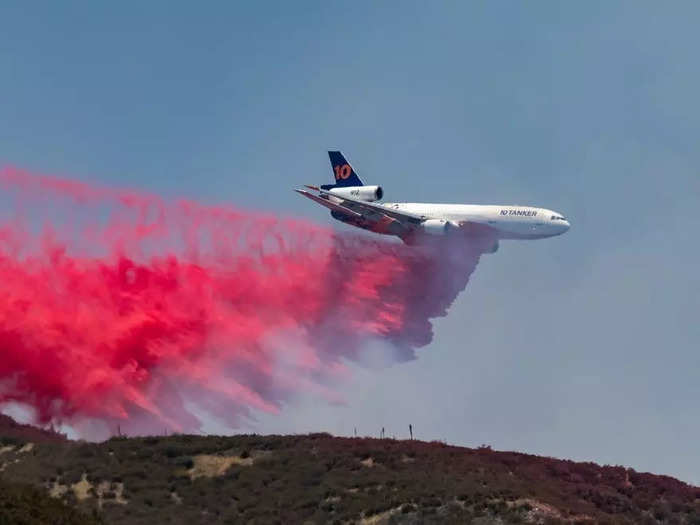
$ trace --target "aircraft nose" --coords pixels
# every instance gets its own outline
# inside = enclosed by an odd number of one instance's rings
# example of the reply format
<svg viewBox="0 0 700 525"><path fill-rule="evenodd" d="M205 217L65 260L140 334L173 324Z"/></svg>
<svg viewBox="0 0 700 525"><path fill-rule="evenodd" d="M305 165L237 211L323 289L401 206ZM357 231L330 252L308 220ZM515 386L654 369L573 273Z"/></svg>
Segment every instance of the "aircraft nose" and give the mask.
<svg viewBox="0 0 700 525"><path fill-rule="evenodd" d="M562 222L563 230L564 233L570 229L570 222L567 220L566 220Z"/></svg>

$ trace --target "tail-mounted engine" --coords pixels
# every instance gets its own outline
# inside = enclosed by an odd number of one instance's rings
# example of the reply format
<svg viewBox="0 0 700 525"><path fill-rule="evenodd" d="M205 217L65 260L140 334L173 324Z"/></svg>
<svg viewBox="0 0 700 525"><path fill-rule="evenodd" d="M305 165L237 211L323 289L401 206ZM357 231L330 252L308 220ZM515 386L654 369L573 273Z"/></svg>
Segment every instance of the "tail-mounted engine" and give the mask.
<svg viewBox="0 0 700 525"><path fill-rule="evenodd" d="M379 186L349 186L345 187L335 187L330 189L328 193L342 197L354 198L355 199L370 202L381 200L383 196L383 189Z"/></svg>

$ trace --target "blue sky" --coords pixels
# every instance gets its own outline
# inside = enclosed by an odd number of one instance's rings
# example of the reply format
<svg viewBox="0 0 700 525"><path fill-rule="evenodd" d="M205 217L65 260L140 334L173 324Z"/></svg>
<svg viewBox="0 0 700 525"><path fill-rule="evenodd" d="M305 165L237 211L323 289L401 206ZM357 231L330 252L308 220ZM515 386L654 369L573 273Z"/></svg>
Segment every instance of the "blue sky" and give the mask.
<svg viewBox="0 0 700 525"><path fill-rule="evenodd" d="M255 2L245 3L125 2L102 4L87 2L3 2L0 6L0 163L110 184L140 187L165 195L184 195L211 203L242 204L329 223L326 213L290 192L293 186L330 179L326 149L341 147L365 181L383 184L388 199L533 204L562 211L572 219L572 231L559 238L530 243L504 242L497 254L484 257L469 286L445 319L436 320L436 338L413 362L382 370L360 370L344 389L349 405L335 408L314 397L294 400L279 417L261 416L257 431L299 432L313 430L369 434L405 435L410 421L419 437L635 467L700 484L700 347L698 249L700 86L698 19L700 6L697 2Z"/></svg>

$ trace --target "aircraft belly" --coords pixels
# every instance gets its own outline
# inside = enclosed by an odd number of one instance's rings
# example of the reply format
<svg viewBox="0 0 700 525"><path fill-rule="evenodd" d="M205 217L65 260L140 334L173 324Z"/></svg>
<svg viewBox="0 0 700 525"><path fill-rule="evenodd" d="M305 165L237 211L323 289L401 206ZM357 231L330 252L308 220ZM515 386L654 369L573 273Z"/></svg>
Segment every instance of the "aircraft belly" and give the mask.
<svg viewBox="0 0 700 525"><path fill-rule="evenodd" d="M471 221L468 220L461 222L463 231L468 234L482 232L490 232L492 236L499 239L508 240L540 239L550 237L551 233L539 228L535 223L524 222L489 220L485 220L481 218Z"/></svg>
<svg viewBox="0 0 700 525"><path fill-rule="evenodd" d="M366 215L358 218L346 215L336 212L330 212L335 219L350 225L376 233L399 236L405 232L404 227L397 221L389 217L379 214Z"/></svg>
<svg viewBox="0 0 700 525"><path fill-rule="evenodd" d="M534 232L532 233L511 233L505 232L499 234L499 238L505 240L531 240L542 239L547 238L553 236L550 234L542 234Z"/></svg>

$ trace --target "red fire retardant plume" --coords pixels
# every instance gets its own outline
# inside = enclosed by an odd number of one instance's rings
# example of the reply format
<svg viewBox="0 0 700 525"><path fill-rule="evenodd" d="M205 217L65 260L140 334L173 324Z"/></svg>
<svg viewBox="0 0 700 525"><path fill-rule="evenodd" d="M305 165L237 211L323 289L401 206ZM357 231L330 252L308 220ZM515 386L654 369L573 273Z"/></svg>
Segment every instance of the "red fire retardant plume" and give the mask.
<svg viewBox="0 0 700 525"><path fill-rule="evenodd" d="M139 432L198 429L201 421L190 411L194 405L234 426L256 410L276 412L297 392L311 392L336 401L331 385L347 374L346 363L355 361L375 342L385 343L396 360L414 359L414 350L432 341L431 318L442 315L465 285L478 260L479 252L462 239L456 247L408 248L399 243L339 233L308 223L234 208L206 206L190 201L170 201L140 192L106 189L71 180L35 175L13 168L0 169L3 198L0 228L0 403L17 402L33 407L39 423L74 423L91 419Z"/></svg>

